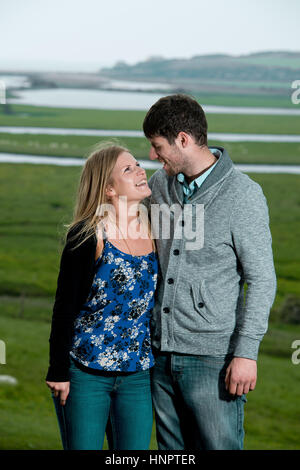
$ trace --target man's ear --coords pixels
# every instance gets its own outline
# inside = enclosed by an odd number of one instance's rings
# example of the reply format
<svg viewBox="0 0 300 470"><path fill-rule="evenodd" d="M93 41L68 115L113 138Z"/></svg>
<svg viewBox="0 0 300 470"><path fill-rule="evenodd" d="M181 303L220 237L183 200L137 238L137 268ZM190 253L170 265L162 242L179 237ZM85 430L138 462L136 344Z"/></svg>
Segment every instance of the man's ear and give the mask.
<svg viewBox="0 0 300 470"><path fill-rule="evenodd" d="M177 145L182 148L186 148L190 142L190 140L191 136L188 134L184 132L179 132L177 136L176 141Z"/></svg>

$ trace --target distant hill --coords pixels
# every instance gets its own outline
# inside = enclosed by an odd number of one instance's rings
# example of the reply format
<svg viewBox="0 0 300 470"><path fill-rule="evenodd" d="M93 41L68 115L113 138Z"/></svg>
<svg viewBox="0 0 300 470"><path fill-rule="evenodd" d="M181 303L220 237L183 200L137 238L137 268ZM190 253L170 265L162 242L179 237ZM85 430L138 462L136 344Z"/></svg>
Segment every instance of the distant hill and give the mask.
<svg viewBox="0 0 300 470"><path fill-rule="evenodd" d="M122 80L149 81L166 82L186 90L199 91L204 89L211 90L223 88L235 91L239 90L256 91L269 91L281 93L285 90L290 89L291 82L300 78L300 52L278 51L267 51L247 55L235 56L220 54L194 56L190 58L182 58L166 59L162 57L152 57L147 60L131 65L124 62L119 62L110 68L104 68L100 69L100 75L104 77Z"/></svg>

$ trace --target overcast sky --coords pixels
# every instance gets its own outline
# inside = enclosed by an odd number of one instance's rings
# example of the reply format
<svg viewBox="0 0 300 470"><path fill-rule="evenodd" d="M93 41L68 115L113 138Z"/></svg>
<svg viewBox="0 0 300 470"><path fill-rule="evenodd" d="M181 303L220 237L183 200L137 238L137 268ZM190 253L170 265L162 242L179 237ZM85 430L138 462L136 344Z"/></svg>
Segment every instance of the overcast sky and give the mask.
<svg viewBox="0 0 300 470"><path fill-rule="evenodd" d="M102 66L111 65L121 60L132 64L146 59L150 56L158 55L169 58L215 53L225 53L237 55L266 50L300 50L299 20L300 16L300 0L106 0L0 0L0 70L6 68L49 69L95 71Z"/></svg>

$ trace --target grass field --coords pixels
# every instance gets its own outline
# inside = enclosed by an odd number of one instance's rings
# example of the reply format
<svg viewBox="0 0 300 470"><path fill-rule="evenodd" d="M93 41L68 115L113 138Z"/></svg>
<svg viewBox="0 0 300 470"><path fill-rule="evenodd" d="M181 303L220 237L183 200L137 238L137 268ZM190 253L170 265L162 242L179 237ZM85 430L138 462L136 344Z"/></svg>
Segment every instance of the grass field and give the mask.
<svg viewBox="0 0 300 470"><path fill-rule="evenodd" d="M135 157L141 159L148 158L150 147L149 142L144 138L121 137L121 138L75 136L45 135L33 135L25 134L15 135L7 133L0 133L0 152L40 155L70 157L77 157L81 158L86 157L97 143L109 140L115 142L128 148ZM300 143L268 143L246 142L235 143L215 141L210 140L209 145L224 146L235 163L253 163L276 164L300 164Z"/></svg>
<svg viewBox="0 0 300 470"><path fill-rule="evenodd" d="M2 308L0 323L1 336L7 345L7 365L0 367L0 373L15 376L18 381L18 386L0 385L0 408L1 412L0 449L61 449L59 433L50 393L44 382L48 362L49 312L52 306L50 301L42 303L42 308L48 309L48 319L38 311L36 299L28 299L27 304L28 316L24 312L24 318L16 316L17 302L14 310L7 308L9 301ZM300 425L298 403L298 393L300 382L300 367L291 363L291 344L296 339L300 339L300 327L287 327L283 330L281 326L273 324L262 343L258 364L259 375L256 390L248 394L248 402L245 408L245 449L300 449L299 439ZM150 449L156 449L155 432L154 427Z"/></svg>
<svg viewBox="0 0 300 470"><path fill-rule="evenodd" d="M0 231L1 241L0 264L0 294L19 295L22 291L27 295L47 296L54 294L58 263L58 257L60 248L59 237L62 233L62 225L70 220L81 167L59 167L44 165L1 164L0 187L0 195L5 204L1 208L1 222ZM300 229L300 221L299 208L300 204L299 179L296 175L256 175L251 175L262 187L269 203L275 257L278 279L278 302L288 293L300 294L300 254L298 248ZM15 247L20 247L20 251Z"/></svg>
<svg viewBox="0 0 300 470"><path fill-rule="evenodd" d="M63 224L70 222L81 168L23 164L2 164L0 166L0 197L2 201L0 219L0 303L1 307L0 328L0 339L5 341L7 349L7 365L0 365L0 374L12 375L18 379L18 386L0 385L0 449L61 449L57 424L49 392L44 382L48 361L48 341L54 296L64 232ZM278 286L277 295L270 319L270 328L262 343L258 364L259 374L256 392L248 394L248 402L245 409L246 449L300 449L299 437L300 429L298 398L300 367L291 363L292 341L300 338L300 326L283 325L278 323L277 309L288 294L300 295L300 254L299 250L300 216L299 176L251 174L251 177L261 185L268 201ZM14 106L15 115L5 116L0 113L0 125L19 125L105 128L110 129L140 129L144 112L110 112ZM100 138L0 134L0 152L83 157ZM209 115L210 131L218 132L299 133L299 118L278 117L274 120L264 117L219 115ZM274 163L299 164L300 144L224 143L235 163ZM121 138L120 143L128 147L137 158L146 158L150 146L145 139ZM236 104L226 96L221 104ZM156 449L154 430L150 449Z"/></svg>
<svg viewBox="0 0 300 470"><path fill-rule="evenodd" d="M147 112L141 111L126 111L59 108L36 107L34 106L12 105L12 114L8 115L0 112L0 126L23 126L46 127L61 127L76 128L141 130L144 117ZM255 115L215 114L208 114L208 132L223 132L273 134L298 134L300 127L300 116Z"/></svg>
<svg viewBox="0 0 300 470"><path fill-rule="evenodd" d="M116 129L141 130L142 122L145 115L144 111L117 111L65 109L14 105L14 114L8 115L0 114L0 125L35 126L65 127L69 128ZM96 143L105 140L114 140L109 138L78 136L44 135L24 134L16 135L8 133L0 133L0 152L17 153L26 153L34 155L48 155L70 157L85 157ZM256 116L208 114L209 132L291 134L299 134L300 124L300 116ZM239 143L215 142L211 140L208 144L224 146L235 163L299 164L300 160L300 144L243 142ZM130 149L137 158L147 158L149 151L149 142L144 138L134 138L122 137L115 140Z"/></svg>
<svg viewBox="0 0 300 470"><path fill-rule="evenodd" d="M1 208L1 232L0 276L1 298L0 339L5 341L7 348L7 365L1 367L1 373L15 376L19 382L18 386L0 385L1 430L0 435L0 449L57 449L61 448L56 420L49 392L44 383L48 360L48 342L51 314L56 283L61 246L62 224L70 220L80 168L60 168L52 166L1 164L0 196L7 202ZM259 358L259 379L256 392L249 394L246 409L246 449L300 449L298 437L300 430L298 407L299 368L291 363L291 343L300 337L300 327L283 327L271 321L271 328L262 345L262 353ZM285 296L292 292L299 295L300 278L298 241L300 230L298 176L252 175L262 186L269 202L278 282L278 292L275 307L279 305ZM156 449L155 436L153 431L151 448Z"/></svg>
<svg viewBox="0 0 300 470"><path fill-rule="evenodd" d="M204 92L195 94L195 98L202 104L224 106L236 106L259 107L268 107L291 108L296 109L294 105L291 100L291 95L294 90L290 88L286 93L282 94L257 94L253 93L249 95L245 93L235 93L235 94L228 92L225 94Z"/></svg>

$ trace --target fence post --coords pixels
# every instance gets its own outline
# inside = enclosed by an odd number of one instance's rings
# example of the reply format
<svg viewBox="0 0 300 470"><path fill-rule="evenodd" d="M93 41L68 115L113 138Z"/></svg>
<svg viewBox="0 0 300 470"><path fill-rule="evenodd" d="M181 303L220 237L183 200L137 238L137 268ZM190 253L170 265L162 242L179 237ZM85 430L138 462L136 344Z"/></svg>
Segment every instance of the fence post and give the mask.
<svg viewBox="0 0 300 470"><path fill-rule="evenodd" d="M6 364L6 346L4 341L0 340L0 364Z"/></svg>
<svg viewBox="0 0 300 470"><path fill-rule="evenodd" d="M5 106L6 102L6 85L4 80L0 80L0 104L4 104Z"/></svg>

